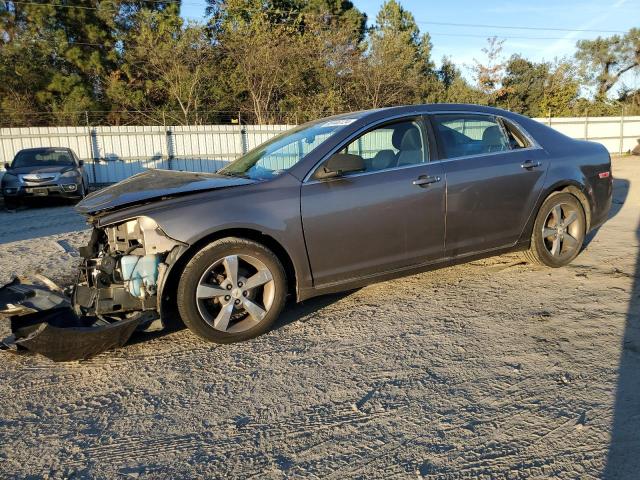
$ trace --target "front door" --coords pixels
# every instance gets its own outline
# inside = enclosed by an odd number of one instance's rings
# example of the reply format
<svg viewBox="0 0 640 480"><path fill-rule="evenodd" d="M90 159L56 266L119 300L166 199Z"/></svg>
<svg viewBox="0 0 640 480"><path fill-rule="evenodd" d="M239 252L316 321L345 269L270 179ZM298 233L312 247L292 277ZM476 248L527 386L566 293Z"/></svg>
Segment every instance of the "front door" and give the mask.
<svg viewBox="0 0 640 480"><path fill-rule="evenodd" d="M412 118L378 126L349 142L339 151L363 157L365 171L327 180L310 180L302 185L301 210L305 239L315 286L337 283L439 259L444 255L444 229L445 181L441 165L429 163L429 146L421 118Z"/></svg>

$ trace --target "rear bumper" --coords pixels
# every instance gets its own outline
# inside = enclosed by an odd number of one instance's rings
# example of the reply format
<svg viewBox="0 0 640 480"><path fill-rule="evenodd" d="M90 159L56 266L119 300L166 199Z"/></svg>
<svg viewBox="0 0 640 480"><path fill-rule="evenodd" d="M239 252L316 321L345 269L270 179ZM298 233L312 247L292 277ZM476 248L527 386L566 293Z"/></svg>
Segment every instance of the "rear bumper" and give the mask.
<svg viewBox="0 0 640 480"><path fill-rule="evenodd" d="M608 219L610 210L612 205L613 191L613 180L611 174L606 178L602 178L596 177L591 179L591 189L592 193L591 198L591 219L589 227L590 231L599 227Z"/></svg>

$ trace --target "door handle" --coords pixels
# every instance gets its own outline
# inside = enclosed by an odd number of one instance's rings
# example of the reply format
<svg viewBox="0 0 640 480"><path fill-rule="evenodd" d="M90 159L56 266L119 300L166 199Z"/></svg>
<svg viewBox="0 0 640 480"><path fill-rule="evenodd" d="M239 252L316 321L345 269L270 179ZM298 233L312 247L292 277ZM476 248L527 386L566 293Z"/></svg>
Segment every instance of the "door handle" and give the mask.
<svg viewBox="0 0 640 480"><path fill-rule="evenodd" d="M418 186L423 187L430 184L436 183L441 181L441 177L437 176L420 176L415 180L413 180L412 184Z"/></svg>
<svg viewBox="0 0 640 480"><path fill-rule="evenodd" d="M525 169L530 169L534 168L539 167L543 164L542 163L538 161L527 160L520 166Z"/></svg>

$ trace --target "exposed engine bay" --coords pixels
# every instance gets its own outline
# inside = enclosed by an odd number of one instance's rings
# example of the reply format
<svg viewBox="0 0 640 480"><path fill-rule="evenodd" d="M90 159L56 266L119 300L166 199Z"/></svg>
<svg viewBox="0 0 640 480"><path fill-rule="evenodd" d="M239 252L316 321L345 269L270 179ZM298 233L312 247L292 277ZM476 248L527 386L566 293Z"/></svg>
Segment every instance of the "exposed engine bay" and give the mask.
<svg viewBox="0 0 640 480"><path fill-rule="evenodd" d="M142 216L117 224L94 228L88 245L79 249L82 260L75 285L63 290L48 279L37 275L32 278L17 278L0 289L0 313L10 316L12 336L2 341L3 348L22 347L42 354L56 361L68 361L88 358L107 349L124 345L135 330L154 331L164 328L160 315L159 294L166 279L169 268L185 244L167 236L152 218Z"/></svg>
<svg viewBox="0 0 640 480"><path fill-rule="evenodd" d="M168 237L158 226L154 220L148 217L139 217L119 224L102 228L94 228L89 244L79 250L84 260L80 268L78 280L73 293L73 304L85 314L124 314L128 312L158 310L158 291L165 281L168 267L171 263L171 255L175 248L184 244Z"/></svg>

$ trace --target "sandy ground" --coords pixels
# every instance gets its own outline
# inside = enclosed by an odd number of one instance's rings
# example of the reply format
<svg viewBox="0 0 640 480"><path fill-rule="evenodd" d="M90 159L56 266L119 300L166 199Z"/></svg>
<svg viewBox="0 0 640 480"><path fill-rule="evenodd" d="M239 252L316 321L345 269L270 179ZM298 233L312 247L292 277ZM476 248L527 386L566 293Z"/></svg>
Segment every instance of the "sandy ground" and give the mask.
<svg viewBox="0 0 640 480"><path fill-rule="evenodd" d="M640 462L640 268L637 264L640 239L640 157L615 160L616 192L610 219L570 267L554 270L521 264L517 256L502 256L375 285L351 293L320 298L289 307L275 330L257 340L230 346L215 346L199 340L185 330L168 335L138 337L135 343L82 363L57 364L33 355L0 354L0 476L191 478L196 476L254 478L310 477L315 478L637 478ZM59 248L58 240L82 244L81 221L63 207L0 215L0 241L41 235L50 227L57 235L0 244L0 281L36 267L60 282L70 278L75 258ZM0 334L9 332L5 321ZM24 226L35 226L28 235Z"/></svg>

